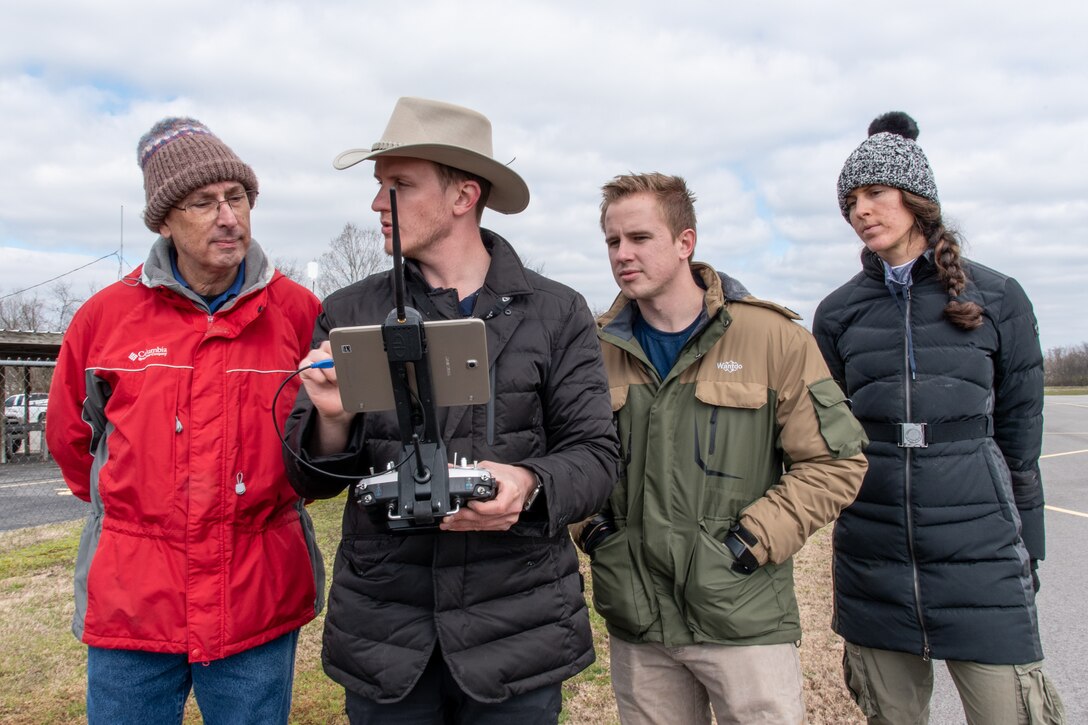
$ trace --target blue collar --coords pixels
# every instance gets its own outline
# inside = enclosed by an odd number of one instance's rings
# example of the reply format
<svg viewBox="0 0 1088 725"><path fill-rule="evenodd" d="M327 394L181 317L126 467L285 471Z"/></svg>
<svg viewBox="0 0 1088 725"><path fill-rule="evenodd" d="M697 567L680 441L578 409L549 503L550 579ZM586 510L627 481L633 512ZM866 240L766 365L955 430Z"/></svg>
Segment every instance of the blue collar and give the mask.
<svg viewBox="0 0 1088 725"><path fill-rule="evenodd" d="M227 302L240 294L245 278L245 260L243 259L238 269L234 282L226 291L214 297L199 295L208 306L210 312L215 312ZM191 286L182 276L177 265L177 254L176 249L170 248L170 255L171 269L174 277L184 288L192 290Z"/></svg>

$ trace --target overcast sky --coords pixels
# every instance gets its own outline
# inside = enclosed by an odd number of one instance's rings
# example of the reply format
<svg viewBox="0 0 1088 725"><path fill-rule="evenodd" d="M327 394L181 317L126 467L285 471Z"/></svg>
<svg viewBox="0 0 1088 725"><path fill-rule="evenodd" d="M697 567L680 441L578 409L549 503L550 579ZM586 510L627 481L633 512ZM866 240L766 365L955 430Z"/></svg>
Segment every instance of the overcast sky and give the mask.
<svg viewBox="0 0 1088 725"><path fill-rule="evenodd" d="M111 282L143 259L153 238L142 223L143 189L135 151L137 139L164 115L188 115L202 120L254 168L262 184L253 235L274 257L315 260L347 221L373 228L371 163L336 172L331 163L337 152L377 142L398 96L415 95L468 105L492 119L496 157L512 163L533 192L529 209L518 215L485 214L483 223L511 241L525 260L580 291L595 309L606 308L616 293L598 223L599 186L618 172L657 171L685 176L698 198L698 257L739 279L756 295L783 303L810 319L818 301L858 271L860 243L839 213L834 187L843 161L862 139L870 119L887 110L906 110L918 121L946 215L966 234L968 257L1018 278L1036 305L1044 349L1088 342L1088 179L1088 9L1080 3L960 2L882 4L791 2L490 2L191 2L180 4L99 2L5 2L0 40L0 295L23 289L124 248L124 264L113 256L66 277L78 295Z"/></svg>

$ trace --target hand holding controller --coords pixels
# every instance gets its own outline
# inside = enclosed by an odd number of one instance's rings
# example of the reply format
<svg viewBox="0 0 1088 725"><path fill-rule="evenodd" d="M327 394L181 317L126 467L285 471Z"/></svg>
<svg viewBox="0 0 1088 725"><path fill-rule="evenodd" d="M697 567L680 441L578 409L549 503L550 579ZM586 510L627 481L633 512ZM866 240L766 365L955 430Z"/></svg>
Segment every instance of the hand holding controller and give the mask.
<svg viewBox="0 0 1088 725"><path fill-rule="evenodd" d="M449 505L445 508L437 499L432 505L438 509L446 508L446 510L433 510L434 517L440 518L458 513L469 501L485 501L493 499L496 493L495 479L488 471L477 467L476 462L469 466L466 459L461 459L460 465L450 465L448 471ZM403 505L398 499L400 473L390 461L385 472L362 480L355 485L354 496L357 503L364 506L381 506L387 509L387 516L391 521L405 518L400 511Z"/></svg>

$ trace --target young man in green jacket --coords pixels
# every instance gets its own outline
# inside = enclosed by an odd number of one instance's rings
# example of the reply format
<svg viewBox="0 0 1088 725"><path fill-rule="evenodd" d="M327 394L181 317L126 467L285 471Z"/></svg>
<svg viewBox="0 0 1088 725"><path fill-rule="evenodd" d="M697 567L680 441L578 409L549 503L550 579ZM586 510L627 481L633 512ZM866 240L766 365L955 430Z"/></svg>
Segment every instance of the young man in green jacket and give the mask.
<svg viewBox="0 0 1088 725"><path fill-rule="evenodd" d="M646 174L619 176L604 186L601 221L612 271L622 293L598 323L625 470L604 511L574 533L593 560L594 602L610 631L612 679L623 723L710 723L711 706L719 722L803 722L804 712L798 644L801 634L790 560L812 533L829 522L853 499L865 474L864 435L828 371L812 336L788 309L752 297L737 281L691 260L696 241L694 197L681 177Z"/></svg>

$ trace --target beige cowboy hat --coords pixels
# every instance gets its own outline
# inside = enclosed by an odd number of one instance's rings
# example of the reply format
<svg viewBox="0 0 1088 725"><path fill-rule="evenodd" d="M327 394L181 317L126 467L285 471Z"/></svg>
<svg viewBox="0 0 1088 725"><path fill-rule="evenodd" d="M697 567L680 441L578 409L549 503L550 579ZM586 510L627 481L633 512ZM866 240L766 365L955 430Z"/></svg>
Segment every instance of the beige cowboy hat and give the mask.
<svg viewBox="0 0 1088 725"><path fill-rule="evenodd" d="M517 213L525 209L529 201L529 190L524 180L515 171L493 159L491 123L485 116L471 109L443 102L403 96L398 100L381 139L369 149L349 149L339 154L333 162L336 169L346 169L358 163L384 155L409 157L432 161L480 176L490 182L492 187L486 206L499 212L508 214Z"/></svg>

